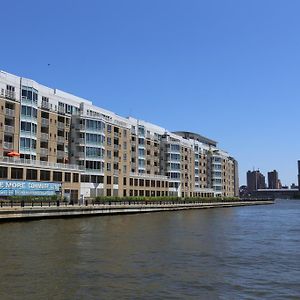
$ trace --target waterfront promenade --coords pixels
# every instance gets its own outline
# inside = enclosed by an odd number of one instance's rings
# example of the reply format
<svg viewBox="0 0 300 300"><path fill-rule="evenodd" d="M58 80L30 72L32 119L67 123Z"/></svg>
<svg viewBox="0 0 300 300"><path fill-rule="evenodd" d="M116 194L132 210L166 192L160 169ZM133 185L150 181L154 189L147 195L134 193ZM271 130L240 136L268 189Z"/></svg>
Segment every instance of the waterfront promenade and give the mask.
<svg viewBox="0 0 300 300"><path fill-rule="evenodd" d="M202 209L226 207L261 205L274 204L274 200L251 200L227 202L212 202L204 203L200 201L149 201L140 202L138 201L131 201L117 202L111 201L97 204L93 203L82 205L74 205L54 203L35 203L25 205L23 204L3 206L0 209L0 222L11 221L22 221L47 218L55 218L78 217L102 215L124 214L141 213L146 213L164 211L184 210L191 209Z"/></svg>

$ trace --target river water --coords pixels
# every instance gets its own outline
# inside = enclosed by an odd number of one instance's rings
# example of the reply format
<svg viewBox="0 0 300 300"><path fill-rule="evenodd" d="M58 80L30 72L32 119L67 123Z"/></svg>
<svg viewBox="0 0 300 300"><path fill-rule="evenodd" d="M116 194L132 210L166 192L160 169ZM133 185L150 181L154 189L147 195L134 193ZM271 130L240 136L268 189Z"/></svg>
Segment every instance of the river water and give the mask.
<svg viewBox="0 0 300 300"><path fill-rule="evenodd" d="M152 213L131 215L108 216L72 219L55 219L26 222L0 224L0 299L166 299L300 299L300 201L290 201L280 200L275 205Z"/></svg>

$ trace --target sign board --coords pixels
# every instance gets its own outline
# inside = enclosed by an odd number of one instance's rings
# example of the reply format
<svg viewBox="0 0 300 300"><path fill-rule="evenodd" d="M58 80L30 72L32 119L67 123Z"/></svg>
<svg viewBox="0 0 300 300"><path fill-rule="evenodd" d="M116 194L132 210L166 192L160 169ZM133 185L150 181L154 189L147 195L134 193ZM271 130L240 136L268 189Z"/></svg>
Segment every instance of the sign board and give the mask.
<svg viewBox="0 0 300 300"><path fill-rule="evenodd" d="M7 180L6 180L0 180L0 196L49 196L54 195L60 192L61 188L61 184L59 183L46 182L30 181Z"/></svg>

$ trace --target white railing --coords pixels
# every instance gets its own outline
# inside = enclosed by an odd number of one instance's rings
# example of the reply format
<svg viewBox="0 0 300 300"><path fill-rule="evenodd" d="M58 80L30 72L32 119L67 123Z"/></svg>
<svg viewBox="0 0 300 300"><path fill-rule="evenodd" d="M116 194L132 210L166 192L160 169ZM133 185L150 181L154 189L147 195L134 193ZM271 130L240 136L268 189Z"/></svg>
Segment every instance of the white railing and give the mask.
<svg viewBox="0 0 300 300"><path fill-rule="evenodd" d="M57 142L62 143L66 142L65 141L65 137L63 136L57 136Z"/></svg>
<svg viewBox="0 0 300 300"><path fill-rule="evenodd" d="M15 110L7 108L5 108L5 115L8 116L14 117L15 115Z"/></svg>
<svg viewBox="0 0 300 300"><path fill-rule="evenodd" d="M48 126L49 124L49 119L43 118L41 118L41 124L45 126Z"/></svg>
<svg viewBox="0 0 300 300"><path fill-rule="evenodd" d="M41 139L44 140L48 141L49 138L49 134L47 133L41 133Z"/></svg>
<svg viewBox="0 0 300 300"><path fill-rule="evenodd" d="M14 131L15 131L13 126L7 125L5 125L4 132L5 133L14 133Z"/></svg>
<svg viewBox="0 0 300 300"><path fill-rule="evenodd" d="M9 99L15 100L15 92L14 91L6 90L5 91L5 97Z"/></svg>
<svg viewBox="0 0 300 300"><path fill-rule="evenodd" d="M59 169L74 169L78 170L80 169L78 165L67 164L57 163L46 162L37 160L32 160L14 157L0 157L0 163L4 163L16 165L26 165L44 167L51 167Z"/></svg>
<svg viewBox="0 0 300 300"><path fill-rule="evenodd" d="M130 176L135 177L139 177L149 179L153 178L152 179L156 178L154 179L168 180L168 177L163 175L150 174L140 173L130 173Z"/></svg>
<svg viewBox="0 0 300 300"><path fill-rule="evenodd" d="M12 150L13 148L13 143L11 142L4 142L3 147L5 149Z"/></svg>
<svg viewBox="0 0 300 300"><path fill-rule="evenodd" d="M41 155L48 155L48 149L44 148L41 148L40 151Z"/></svg>
<svg viewBox="0 0 300 300"><path fill-rule="evenodd" d="M64 129L65 127L65 123L61 122L58 122L58 126L57 124L58 129Z"/></svg>
<svg viewBox="0 0 300 300"><path fill-rule="evenodd" d="M65 156L67 154L62 150L57 150L57 157L61 157L60 158Z"/></svg>

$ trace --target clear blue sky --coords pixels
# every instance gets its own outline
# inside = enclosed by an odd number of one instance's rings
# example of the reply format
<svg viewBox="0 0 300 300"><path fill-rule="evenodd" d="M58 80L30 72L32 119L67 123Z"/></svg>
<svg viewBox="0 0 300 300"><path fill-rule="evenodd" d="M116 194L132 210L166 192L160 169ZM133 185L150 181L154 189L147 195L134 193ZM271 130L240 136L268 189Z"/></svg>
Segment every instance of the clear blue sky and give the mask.
<svg viewBox="0 0 300 300"><path fill-rule="evenodd" d="M265 173L276 168L284 185L297 181L297 161L300 157L299 120L300 100L300 0L281 1L275 0L180 0L95 0L75 1L55 0L47 1L33 0L19 1L13 0L1 2L0 53L0 69L33 79L48 86L55 87L92 100L95 104L125 116L129 115L158 124L171 130L183 130L194 131L219 141L219 146L228 151L239 160L240 168L240 181L245 184L245 172L255 166Z"/></svg>

